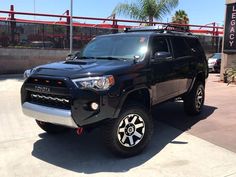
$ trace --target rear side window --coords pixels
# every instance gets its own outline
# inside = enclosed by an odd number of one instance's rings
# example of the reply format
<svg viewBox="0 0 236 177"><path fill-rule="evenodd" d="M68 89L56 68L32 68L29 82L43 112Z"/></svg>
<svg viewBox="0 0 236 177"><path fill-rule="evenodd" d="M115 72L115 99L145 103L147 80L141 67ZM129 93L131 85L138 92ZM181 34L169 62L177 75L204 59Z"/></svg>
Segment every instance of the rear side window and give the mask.
<svg viewBox="0 0 236 177"><path fill-rule="evenodd" d="M155 37L153 38L152 47L153 53L160 52L169 52L169 50L167 42L165 38L159 37Z"/></svg>
<svg viewBox="0 0 236 177"><path fill-rule="evenodd" d="M191 55L191 51L189 47L184 38L179 37L175 37L171 39L172 43L172 45L174 53L175 58L183 57Z"/></svg>
<svg viewBox="0 0 236 177"><path fill-rule="evenodd" d="M197 52L199 54L204 54L204 51L198 39L196 38L187 38L186 40L191 49L193 49L193 51Z"/></svg>

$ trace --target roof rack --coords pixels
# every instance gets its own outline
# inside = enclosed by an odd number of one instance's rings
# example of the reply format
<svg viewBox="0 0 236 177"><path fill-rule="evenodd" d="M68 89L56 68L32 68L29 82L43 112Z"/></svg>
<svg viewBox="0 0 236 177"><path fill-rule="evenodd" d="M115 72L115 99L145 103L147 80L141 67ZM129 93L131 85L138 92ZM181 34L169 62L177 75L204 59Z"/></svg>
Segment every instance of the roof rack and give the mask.
<svg viewBox="0 0 236 177"><path fill-rule="evenodd" d="M160 30L160 26L150 26L135 28L126 28L125 27L124 32L152 32L165 33L180 34L191 35L193 34L189 32L189 27L187 26L183 26L171 24L167 24L169 25L164 26L163 25L161 29Z"/></svg>
<svg viewBox="0 0 236 177"><path fill-rule="evenodd" d="M157 26L144 26L146 27L141 27L129 28L125 28L124 31L127 32L138 32L141 31L139 32L145 31L143 32L148 31L162 32L163 31L164 33L164 29L157 28L159 27Z"/></svg>

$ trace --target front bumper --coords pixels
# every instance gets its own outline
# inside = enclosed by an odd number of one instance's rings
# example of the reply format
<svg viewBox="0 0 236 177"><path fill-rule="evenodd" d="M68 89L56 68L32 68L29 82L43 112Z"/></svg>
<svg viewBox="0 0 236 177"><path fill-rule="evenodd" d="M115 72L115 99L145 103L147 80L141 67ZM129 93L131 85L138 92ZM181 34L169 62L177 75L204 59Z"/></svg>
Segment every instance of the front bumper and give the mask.
<svg viewBox="0 0 236 177"><path fill-rule="evenodd" d="M23 112L26 115L35 118L36 120L53 123L75 128L89 125L97 123L105 119L113 118L119 102L117 91L118 90L115 86L106 92L100 92L92 90L86 90L78 89L70 79L64 78L59 78L39 76L35 76L30 79L26 80L21 89L21 100ZM94 102L99 103L99 110L92 110L90 104ZM56 82L54 80L61 82L63 82L64 86L59 87L55 85L51 85ZM40 81L40 83L33 83L30 81L35 79ZM42 82L50 80L52 84L47 84ZM53 103L58 102L55 104Z"/></svg>
<svg viewBox="0 0 236 177"><path fill-rule="evenodd" d="M22 110L25 115L35 118L37 120L50 123L61 125L73 128L78 128L78 127L74 121L71 116L71 111L69 110L60 109L56 108L48 107L40 105L33 104L28 102L25 102L22 106Z"/></svg>

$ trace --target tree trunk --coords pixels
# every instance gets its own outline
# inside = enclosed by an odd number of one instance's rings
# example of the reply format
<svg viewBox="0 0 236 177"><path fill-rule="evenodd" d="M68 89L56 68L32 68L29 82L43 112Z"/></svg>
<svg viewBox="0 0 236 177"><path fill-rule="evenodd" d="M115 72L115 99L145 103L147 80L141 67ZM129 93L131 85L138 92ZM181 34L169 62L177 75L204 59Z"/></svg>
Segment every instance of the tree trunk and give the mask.
<svg viewBox="0 0 236 177"><path fill-rule="evenodd" d="M149 16L149 26L153 26L153 16Z"/></svg>

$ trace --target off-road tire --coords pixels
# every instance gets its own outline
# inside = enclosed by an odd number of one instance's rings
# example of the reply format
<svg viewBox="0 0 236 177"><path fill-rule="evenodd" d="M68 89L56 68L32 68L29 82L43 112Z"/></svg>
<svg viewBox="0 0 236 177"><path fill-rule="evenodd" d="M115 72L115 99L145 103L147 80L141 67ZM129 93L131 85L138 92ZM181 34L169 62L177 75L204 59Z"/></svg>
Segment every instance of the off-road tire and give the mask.
<svg viewBox="0 0 236 177"><path fill-rule="evenodd" d="M184 97L184 109L186 113L187 114L192 116L200 114L202 110L204 104L205 96L205 88L202 82L199 81L195 83L192 89L188 95Z"/></svg>
<svg viewBox="0 0 236 177"><path fill-rule="evenodd" d="M103 130L103 136L105 144L109 150L110 150L116 155L123 157L128 157L133 156L142 152L149 143L153 133L153 124L152 119L145 107L141 105L137 104L130 104L123 107L125 107L121 112L120 116L116 119L111 120L106 124L104 125ZM133 140L130 140L130 136L131 138Z"/></svg>

